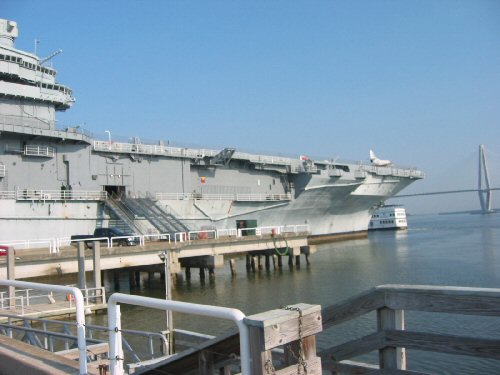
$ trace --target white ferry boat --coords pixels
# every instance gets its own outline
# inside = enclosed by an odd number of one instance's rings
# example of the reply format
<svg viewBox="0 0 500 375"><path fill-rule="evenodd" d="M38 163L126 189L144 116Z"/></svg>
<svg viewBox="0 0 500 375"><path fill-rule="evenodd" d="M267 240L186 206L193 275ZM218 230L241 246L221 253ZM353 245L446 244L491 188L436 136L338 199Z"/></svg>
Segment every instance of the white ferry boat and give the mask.
<svg viewBox="0 0 500 375"><path fill-rule="evenodd" d="M369 225L369 230L390 230L407 229L407 225L406 212L404 207L397 205L384 205L376 210L372 215Z"/></svg>

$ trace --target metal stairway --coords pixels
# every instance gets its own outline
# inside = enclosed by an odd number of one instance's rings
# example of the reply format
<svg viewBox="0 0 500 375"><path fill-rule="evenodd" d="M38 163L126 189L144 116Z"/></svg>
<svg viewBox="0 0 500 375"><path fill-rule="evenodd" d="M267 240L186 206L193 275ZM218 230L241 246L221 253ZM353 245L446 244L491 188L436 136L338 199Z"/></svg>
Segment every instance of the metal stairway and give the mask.
<svg viewBox="0 0 500 375"><path fill-rule="evenodd" d="M122 201L123 205L127 207L127 209L138 217L148 220L154 227L158 229L160 233L168 233L185 232L190 230L188 227L173 215L166 212L159 207L153 199L147 198L127 198Z"/></svg>
<svg viewBox="0 0 500 375"><path fill-rule="evenodd" d="M134 232L140 234L147 234L141 227L135 224L135 220L140 218L135 215L121 200L113 197L109 197L105 202L106 207L117 219L110 219L110 227L113 226L123 230L126 232Z"/></svg>

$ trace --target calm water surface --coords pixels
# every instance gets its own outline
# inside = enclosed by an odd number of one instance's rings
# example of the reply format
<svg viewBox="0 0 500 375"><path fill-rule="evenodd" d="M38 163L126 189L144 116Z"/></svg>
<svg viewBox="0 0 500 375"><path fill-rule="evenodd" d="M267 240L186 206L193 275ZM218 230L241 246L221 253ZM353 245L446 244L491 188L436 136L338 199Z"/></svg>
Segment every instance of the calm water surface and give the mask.
<svg viewBox="0 0 500 375"><path fill-rule="evenodd" d="M237 262L238 274L232 278L228 267L216 270L215 280L202 282L195 271L190 281L179 277L172 296L176 300L238 308L248 315L300 302L327 306L355 295L377 285L391 283L465 286L476 287L500 287L500 214L490 215L458 215L409 217L409 230L402 232L371 232L368 238L318 246L318 253L311 256L311 265L289 268L287 264L279 271L262 270L254 273L246 273L244 258ZM486 336L500 339L500 319L479 318L408 312L407 317L407 329L424 331ZM414 351L408 351L408 368L442 374L500 374L500 362ZM319 349L373 332L376 328L374 313L322 333L318 340ZM123 327L128 328L158 331L164 329L164 312L128 306L123 306ZM232 326L228 322L175 314L174 321L175 327L216 334ZM140 289L128 290L128 276L124 275L120 285L121 292L164 298L163 282L159 278L149 285L145 281ZM97 315L91 318L96 323L104 323L105 317ZM368 355L360 359L376 363L376 357Z"/></svg>

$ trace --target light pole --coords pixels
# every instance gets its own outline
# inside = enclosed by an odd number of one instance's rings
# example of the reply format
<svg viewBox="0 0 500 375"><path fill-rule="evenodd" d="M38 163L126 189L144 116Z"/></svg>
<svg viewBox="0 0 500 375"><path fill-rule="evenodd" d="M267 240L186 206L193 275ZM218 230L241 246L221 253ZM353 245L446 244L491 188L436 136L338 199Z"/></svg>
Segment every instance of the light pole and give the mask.
<svg viewBox="0 0 500 375"><path fill-rule="evenodd" d="M158 253L159 258L163 261L164 265L165 289L165 300L172 300L171 291L170 274L169 270L168 257L168 251L164 251ZM166 310L166 320L167 332L168 349L166 354L170 355L173 354L173 325L172 310Z"/></svg>
<svg viewBox="0 0 500 375"><path fill-rule="evenodd" d="M108 141L110 145L111 143L111 132L109 130L105 130L105 133L109 134L108 135Z"/></svg>

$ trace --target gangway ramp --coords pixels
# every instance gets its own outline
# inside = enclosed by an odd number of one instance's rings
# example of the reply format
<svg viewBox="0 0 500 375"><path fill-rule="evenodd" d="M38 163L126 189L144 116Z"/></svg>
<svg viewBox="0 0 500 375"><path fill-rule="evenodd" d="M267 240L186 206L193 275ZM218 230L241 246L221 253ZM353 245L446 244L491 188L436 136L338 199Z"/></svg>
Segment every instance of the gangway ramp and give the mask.
<svg viewBox="0 0 500 375"><path fill-rule="evenodd" d="M123 204L132 212L138 216L147 220L161 233L168 233L185 232L190 230L184 223L173 215L164 211L163 209L159 207L153 199L147 198L128 198L123 200Z"/></svg>

